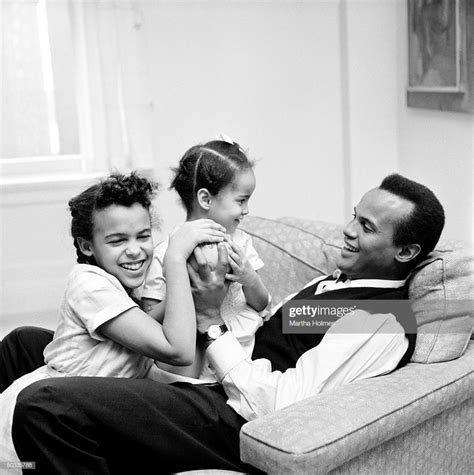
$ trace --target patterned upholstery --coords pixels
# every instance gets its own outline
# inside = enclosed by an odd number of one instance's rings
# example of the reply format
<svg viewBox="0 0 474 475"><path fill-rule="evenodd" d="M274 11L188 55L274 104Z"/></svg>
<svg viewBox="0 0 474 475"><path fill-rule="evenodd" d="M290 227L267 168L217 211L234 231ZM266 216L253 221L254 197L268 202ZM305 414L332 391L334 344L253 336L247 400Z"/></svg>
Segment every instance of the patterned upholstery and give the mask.
<svg viewBox="0 0 474 475"><path fill-rule="evenodd" d="M474 409L472 396L474 392L474 342L459 360L429 365L412 363L390 375L357 382L306 399L287 408L244 425L241 434L241 459L255 465L266 472L287 474L325 473L340 466L339 473L366 473L366 468L373 473L468 473L472 467L473 420ZM457 466L458 471L440 470L436 463L442 457L438 452L435 458L430 455L439 450L443 451L444 466ZM439 427L438 435L423 431ZM395 469L391 470L383 469L384 461ZM458 426L454 428L451 414L459 422ZM442 438L444 442L440 445L431 445ZM449 438L455 432L458 438Z"/></svg>
<svg viewBox="0 0 474 475"><path fill-rule="evenodd" d="M334 475L344 474L349 475L372 475L405 473L422 474L428 473L449 474L460 474L471 473L474 466L473 453L466 448L472 446L474 439L474 425L467 423L474 413L474 399L471 398L456 406L445 411L402 434L353 459L330 473Z"/></svg>
<svg viewBox="0 0 474 475"><path fill-rule="evenodd" d="M242 229L252 236L254 245L266 265L259 273L272 295L275 304L291 293L301 290L302 286L316 277L331 273L336 269L335 260L342 243L342 227L338 225L295 218L283 218L275 220L248 216L241 225Z"/></svg>

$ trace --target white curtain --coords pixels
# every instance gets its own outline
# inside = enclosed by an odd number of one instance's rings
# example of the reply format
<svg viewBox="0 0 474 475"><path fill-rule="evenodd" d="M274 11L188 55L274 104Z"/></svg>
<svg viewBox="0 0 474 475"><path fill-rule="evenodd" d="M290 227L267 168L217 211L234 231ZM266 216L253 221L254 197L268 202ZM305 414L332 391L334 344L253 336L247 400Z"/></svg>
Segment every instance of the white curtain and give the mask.
<svg viewBox="0 0 474 475"><path fill-rule="evenodd" d="M86 62L80 66L85 75L83 79L88 89L91 123L90 133L94 159L100 161L106 158L108 169L142 169L151 167L152 161L151 132L151 117L153 107L149 92L147 71L144 56L144 40L141 27L143 16L138 3L131 0L74 0L74 11L77 17L78 35L83 31L84 38L77 43L85 49L77 56ZM97 163L92 166L97 169Z"/></svg>
<svg viewBox="0 0 474 475"><path fill-rule="evenodd" d="M34 174L39 170L33 167L40 157L46 161L45 172L58 173L60 159L70 163L74 156L83 172L106 172L112 169L126 170L150 168L152 161L150 124L153 108L149 93L145 41L142 29L143 16L137 0L2 0L2 23L4 46L2 53L3 88L2 93L2 144L0 154L4 159L18 158L33 159L26 164L25 173ZM47 162L50 157L56 158L54 163ZM63 168L78 172L78 168Z"/></svg>

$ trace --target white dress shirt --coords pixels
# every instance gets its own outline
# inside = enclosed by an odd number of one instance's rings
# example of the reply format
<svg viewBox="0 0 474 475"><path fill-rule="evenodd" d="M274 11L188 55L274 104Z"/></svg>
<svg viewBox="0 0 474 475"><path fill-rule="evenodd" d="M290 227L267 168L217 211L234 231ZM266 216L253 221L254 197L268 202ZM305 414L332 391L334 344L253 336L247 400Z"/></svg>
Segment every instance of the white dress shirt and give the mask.
<svg viewBox="0 0 474 475"><path fill-rule="evenodd" d="M219 380L223 385L228 396L228 404L238 413L247 420L251 420L287 406L305 398L354 381L388 373L395 369L408 347L408 342L404 330L393 314L370 314L362 310L356 310L355 314L343 316L328 330L319 345L305 352L298 360L295 367L282 372L272 370L271 362L266 359L251 360L233 335L228 331L208 347L207 356ZM333 281L325 281L318 286L315 294L346 287L372 287L397 288L403 286L406 281L372 280L339 280ZM310 282L308 286L325 277ZM276 311L282 304L272 309Z"/></svg>

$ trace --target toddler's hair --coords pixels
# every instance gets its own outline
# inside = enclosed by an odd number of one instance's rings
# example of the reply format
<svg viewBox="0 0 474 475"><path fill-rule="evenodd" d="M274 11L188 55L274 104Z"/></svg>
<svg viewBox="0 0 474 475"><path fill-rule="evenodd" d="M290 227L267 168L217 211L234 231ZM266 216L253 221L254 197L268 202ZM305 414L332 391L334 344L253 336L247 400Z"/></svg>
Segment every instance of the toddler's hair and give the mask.
<svg viewBox="0 0 474 475"><path fill-rule="evenodd" d="M129 175L117 174L112 174L98 183L89 187L78 195L70 199L68 204L72 218L71 227L71 232L76 250L77 258L77 263L82 263L95 264L95 260L91 257L84 255L80 249L78 238L80 237L90 241L93 236L93 228L94 224L93 220L95 211L103 209L113 204L129 207L136 203L140 204L149 211L154 194L159 186L157 184L143 177L138 176L135 171Z"/></svg>
<svg viewBox="0 0 474 475"><path fill-rule="evenodd" d="M237 173L254 168L254 163L250 161L240 146L236 142L231 143L223 140L214 140L201 145L192 146L180 160L178 167L173 169L175 175L170 187L175 189L179 195L188 213L192 211L198 189L206 188L212 195L216 195L222 189L233 182Z"/></svg>

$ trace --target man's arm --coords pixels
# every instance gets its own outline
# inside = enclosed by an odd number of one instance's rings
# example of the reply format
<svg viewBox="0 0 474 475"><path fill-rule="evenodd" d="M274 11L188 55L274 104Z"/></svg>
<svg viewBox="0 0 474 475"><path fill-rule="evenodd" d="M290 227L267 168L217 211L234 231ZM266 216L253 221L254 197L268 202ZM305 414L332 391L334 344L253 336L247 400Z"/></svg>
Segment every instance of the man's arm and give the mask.
<svg viewBox="0 0 474 475"><path fill-rule="evenodd" d="M298 360L295 368L291 368L284 372L272 371L270 360L262 359L253 361L248 358L236 338L229 331L212 342L206 342L208 358L224 388L229 398L228 404L245 419L251 420L287 406L296 401L350 382L387 373L395 368L409 346L402 327L392 314L372 314L358 309L354 314L342 317L328 331L319 345L303 354ZM196 310L198 332L202 334L212 325L220 325L224 323L220 314L220 308L225 292L224 280L227 255L223 245L219 250L219 260L215 272L210 271L205 259L200 256L196 256L200 266L199 274L189 267Z"/></svg>
<svg viewBox="0 0 474 475"><path fill-rule="evenodd" d="M228 332L209 345L207 355L225 389L229 399L228 404L246 420L251 420L287 406L305 398L360 379L365 379L390 372L395 368L405 352L408 344L401 326L391 314L372 314L359 310L354 315L341 318L327 333L319 345L303 354L299 359L295 367L284 372L272 371L271 362L265 359L252 361L246 357L234 336ZM214 315L213 323L219 323Z"/></svg>

